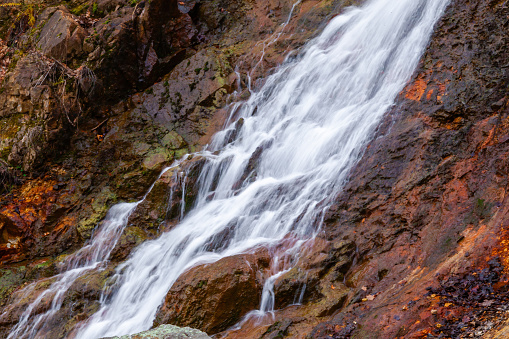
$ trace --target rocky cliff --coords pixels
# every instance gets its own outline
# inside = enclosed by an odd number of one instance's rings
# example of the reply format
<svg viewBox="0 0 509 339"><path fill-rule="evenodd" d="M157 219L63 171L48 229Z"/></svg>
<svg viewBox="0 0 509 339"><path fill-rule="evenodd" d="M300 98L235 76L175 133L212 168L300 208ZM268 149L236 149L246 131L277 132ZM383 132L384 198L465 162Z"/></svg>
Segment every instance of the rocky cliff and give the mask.
<svg viewBox="0 0 509 339"><path fill-rule="evenodd" d="M226 331L247 312L258 307L264 277L277 248L261 249L190 270L173 285L154 323L193 327L224 338L361 338L491 336L504 338L508 276L506 199L508 147L508 73L509 2L492 0L451 0L412 79L386 117L327 216L321 236L305 246L298 265L275 281L276 312L273 320L263 323L245 322L239 329ZM357 1L307 0L297 5L287 26L282 26L292 9L292 1L279 0L247 1L71 1L64 3L47 1L0 8L2 31L0 87L0 261L0 336L5 336L27 306L44 290L70 253L84 245L113 203L141 198L164 166L202 147L227 120L231 105L248 97L247 77L235 75L249 72L257 85L287 54L318 32L329 19ZM176 171L166 173L135 212L112 253L108 268L92 271L77 280L68 291L58 320L49 327L48 338L72 336L74 326L98 309L98 298L107 280L135 246L174 226L178 219L182 202L159 199L171 189L180 197L185 179L185 206L191 206L196 193L193 188L202 160L188 157L189 176L180 179ZM20 293L22 286L36 281L31 296ZM305 286L301 305L294 305L294 297ZM38 313L50 307L43 304Z"/></svg>

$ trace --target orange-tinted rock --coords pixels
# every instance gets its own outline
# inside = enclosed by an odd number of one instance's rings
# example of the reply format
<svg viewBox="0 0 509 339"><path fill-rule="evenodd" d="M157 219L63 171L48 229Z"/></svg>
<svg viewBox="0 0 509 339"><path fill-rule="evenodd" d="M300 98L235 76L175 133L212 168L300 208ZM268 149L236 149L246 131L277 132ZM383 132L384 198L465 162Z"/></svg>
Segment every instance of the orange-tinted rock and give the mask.
<svg viewBox="0 0 509 339"><path fill-rule="evenodd" d="M0 257L2 261L20 260L62 251L72 246L77 241L72 239L73 235L71 231L76 220L71 217L61 218L71 206L68 197L69 191L59 191L55 181L51 180L46 181L38 179L33 181L23 189L18 197L0 208Z"/></svg>
<svg viewBox="0 0 509 339"><path fill-rule="evenodd" d="M198 266L187 271L177 280L168 293L165 300L156 317L155 324L163 324L167 323L182 326L187 326L199 329L210 334L216 333L226 329L239 321L243 315L259 306L263 286L262 275L263 270L267 268L270 260L266 251L260 250L253 254L247 254L224 258L212 264Z"/></svg>

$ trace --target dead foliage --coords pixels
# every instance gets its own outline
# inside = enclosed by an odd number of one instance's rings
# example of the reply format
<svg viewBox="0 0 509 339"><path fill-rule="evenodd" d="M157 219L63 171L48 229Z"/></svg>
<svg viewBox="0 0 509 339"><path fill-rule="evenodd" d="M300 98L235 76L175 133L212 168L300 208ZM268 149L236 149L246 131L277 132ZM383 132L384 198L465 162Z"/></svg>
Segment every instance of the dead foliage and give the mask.
<svg viewBox="0 0 509 339"><path fill-rule="evenodd" d="M20 181L14 173L14 171L10 168L6 162L0 159L0 194L2 194L10 191L14 185L16 185L20 183Z"/></svg>

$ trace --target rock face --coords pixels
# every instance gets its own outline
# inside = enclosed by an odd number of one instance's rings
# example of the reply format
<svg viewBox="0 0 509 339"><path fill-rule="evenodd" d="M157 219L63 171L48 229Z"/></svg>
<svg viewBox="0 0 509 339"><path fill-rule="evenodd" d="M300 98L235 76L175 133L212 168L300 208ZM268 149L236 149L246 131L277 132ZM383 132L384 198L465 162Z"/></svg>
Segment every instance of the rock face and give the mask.
<svg viewBox="0 0 509 339"><path fill-rule="evenodd" d="M504 250L507 245L507 174L505 169L508 156L506 120L509 114L507 102L508 75L506 66L509 58L505 45L508 37L506 1L485 1L477 2L453 0L436 29L431 42L411 82L401 94L359 163L352 171L349 182L327 215L325 234L312 245L304 260L275 283L276 303L283 308L275 313L275 322L264 326L245 324L242 329L225 334L230 338L270 338L274 337L345 338L418 338L443 335L455 337L457 326L463 327L462 333L499 337L508 331L504 317L492 313L500 299L504 300L507 287L507 267L499 277L500 268L494 269L492 258L498 256L506 268L508 260ZM324 262L324 244L339 240L355 243L355 252L349 252L348 265L342 266L340 256ZM469 284L460 280L474 281L474 288L467 298L478 298L478 302L448 296L452 288L468 288ZM302 305L291 306L297 285L308 282ZM332 263L344 268L341 278L335 280L326 269ZM323 302L343 299L327 312L315 313ZM306 265L316 260L326 274L322 275ZM486 291L494 292L497 297L486 296Z"/></svg>
<svg viewBox="0 0 509 339"><path fill-rule="evenodd" d="M385 337L422 338L429 333L438 336L448 322L479 311L451 301L445 308L446 300L436 294L427 294L426 288L436 288L440 281L445 283L453 275L490 267L487 261L499 255L504 266L508 262L505 254L507 219L507 174L505 169L508 156L506 120L509 113L507 103L508 76L506 67L509 56L504 46L507 42L507 1L451 1L443 18L437 26L431 42L412 80L402 93L361 160L353 170L348 183L327 216L324 240L348 239L356 244L355 260L346 271L344 278L346 301L331 314L312 317L317 299L311 299L300 306L291 306L276 313L277 327L260 329L249 329L229 334L229 337L268 337L276 330L284 337L308 336L313 338L346 337L362 338ZM495 324L494 320L480 317L473 333L490 327L482 321ZM489 288L505 294L505 283L493 282ZM291 272L282 287L300 279L298 272ZM318 323L312 330L308 319L314 319ZM315 245L317 255L322 251L320 245Z"/></svg>
<svg viewBox="0 0 509 339"><path fill-rule="evenodd" d="M228 338L396 338L419 338L429 335L455 334L463 319L470 319L465 331L503 338L508 327L494 310L497 300L506 300L509 260L507 255L509 207L506 197L509 153L508 64L508 1L452 0L413 78L397 100L328 213L322 233L305 247L297 264L274 282L276 309L273 319L260 324L248 321L235 331L225 331L250 311L258 308L264 279L270 274L270 256L264 251L224 259L188 270L172 287L158 313L154 325L168 323L192 327ZM249 92L236 93L239 83L245 88L248 78L235 75L235 69L250 72L254 84L260 84L269 70L284 59L284 51L301 46L332 15L357 1L304 0L296 8L288 26L282 26L294 2L285 0L183 1L130 1L102 0L97 2L71 1L63 5L45 3L33 26L7 23L16 10L0 7L0 32L8 33L0 44L0 252L0 336L4 337L20 318L23 310L49 286L67 254L83 245L114 202L140 200L163 167L208 143L227 117L226 103L249 96ZM74 326L97 310L99 297L118 264L127 258L135 246L176 225L185 201L184 214L192 205L202 158L184 158L181 167L162 176L131 217L104 270L92 270L78 279L66 293L57 317L44 330L48 338L72 335ZM130 338L172 338L174 327L165 325ZM459 304L449 293L464 286L476 289ZM292 32L291 38L269 45L263 43L271 34ZM49 298L34 312L41 313L49 309ZM206 335L185 329L184 334L202 336ZM498 298L485 297L485 293L500 293ZM179 176L179 170L186 168L188 176ZM469 297L480 299L474 306ZM495 312L493 317L477 314ZM263 49L265 56L258 64Z"/></svg>
<svg viewBox="0 0 509 339"><path fill-rule="evenodd" d="M46 55L62 61L64 61L78 55L82 52L84 39L88 35L86 30L82 27L64 7L54 12L42 29L40 33L40 37L36 46Z"/></svg>
<svg viewBox="0 0 509 339"><path fill-rule="evenodd" d="M0 314L0 336L4 337L19 320L25 308L48 287L70 253L81 247L91 236L112 205L118 202L141 199L162 169L173 161L197 150L209 142L212 135L223 126L228 114L227 103L248 97L249 92L235 93L240 84L245 89L248 80L245 75L238 77L234 71L235 67L244 73L258 65L251 75L253 81L261 81L270 69L282 61L289 50L299 47L321 27L326 18L336 14L352 1L308 1L297 6L288 25L283 27L294 1L158 1L71 1L64 3L42 1L37 8L27 4L21 16L19 7L0 7L0 130ZM192 206L196 191L194 184L203 161L197 157L183 160L186 178L179 177L176 170L159 179L153 191L135 211L104 268L87 272L74 283L65 294L61 308L42 331L49 337L72 336L74 326L88 317L97 309L100 292L109 283L114 267L127 258L133 247L173 227L179 219L184 201L184 214ZM239 320L245 313L258 307L263 275L267 273L267 259L252 258L253 268L248 268L240 258L225 259L206 269L208 286L197 287L191 277L185 275L172 291L160 313L161 323L174 318L175 300L183 300L187 288L206 298L215 293L200 311L188 308L188 317L180 321L214 332L222 331ZM264 46L264 41L276 32L281 34L281 43ZM49 310L47 297L34 312L38 314ZM175 194L170 202L160 198L172 190ZM231 277L227 271L234 268L240 273ZM246 296L246 301L236 300L237 295Z"/></svg>

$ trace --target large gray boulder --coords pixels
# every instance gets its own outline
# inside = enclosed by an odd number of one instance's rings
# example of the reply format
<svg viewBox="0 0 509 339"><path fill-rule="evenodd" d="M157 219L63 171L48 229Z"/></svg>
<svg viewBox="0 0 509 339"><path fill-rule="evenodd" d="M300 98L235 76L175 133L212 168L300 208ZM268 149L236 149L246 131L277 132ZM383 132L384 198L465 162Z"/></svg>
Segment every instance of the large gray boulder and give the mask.
<svg viewBox="0 0 509 339"><path fill-rule="evenodd" d="M121 337L102 338L105 339L210 339L210 337L205 333L201 331L187 327L179 327L172 325L162 325L158 327L147 331L145 331L137 334L120 336Z"/></svg>

